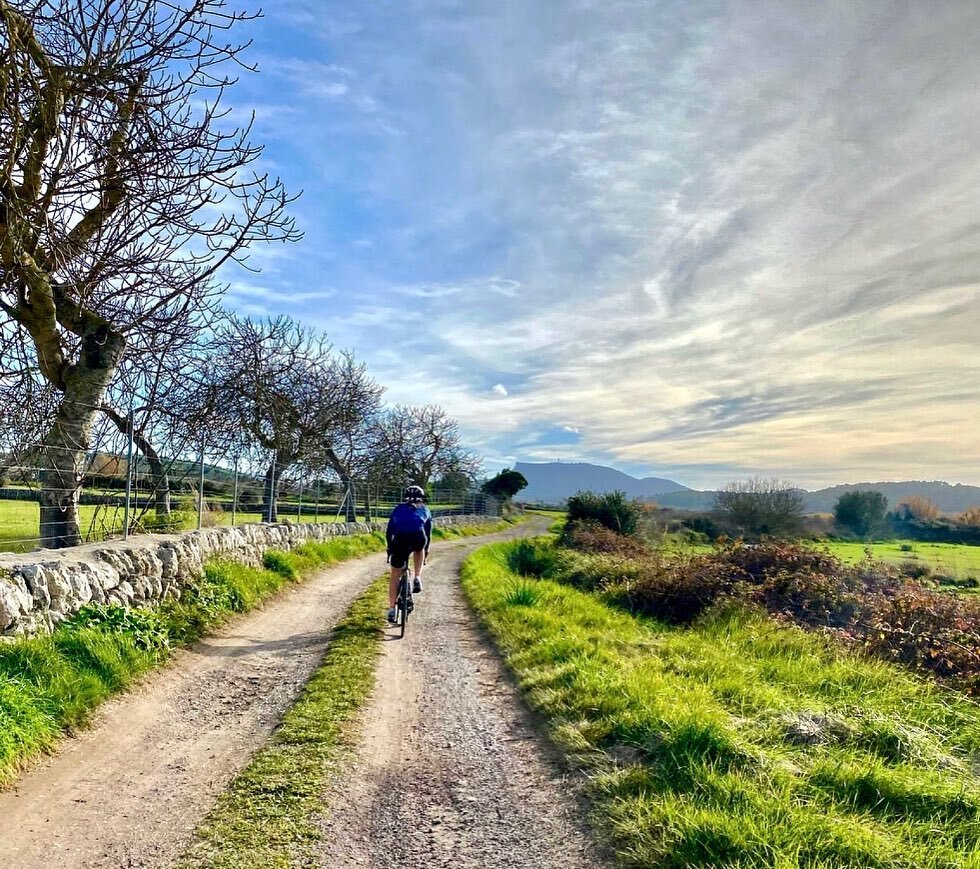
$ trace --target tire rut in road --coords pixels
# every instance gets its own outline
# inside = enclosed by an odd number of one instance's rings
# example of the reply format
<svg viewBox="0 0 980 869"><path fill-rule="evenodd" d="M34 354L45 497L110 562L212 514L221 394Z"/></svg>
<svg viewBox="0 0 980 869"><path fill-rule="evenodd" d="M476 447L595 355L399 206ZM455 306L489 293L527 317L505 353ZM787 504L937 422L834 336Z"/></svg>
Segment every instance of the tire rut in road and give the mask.
<svg viewBox="0 0 980 869"><path fill-rule="evenodd" d="M573 795L578 791L578 780L564 778L548 760L529 715L497 657L478 632L459 588L458 573L463 557L482 541L437 551L404 640L389 638L381 661L375 693L365 714L362 743L349 771L336 782L327 797L329 812L323 820L322 866L331 869L342 867L521 867L581 869L606 865L586 832L580 804ZM543 527L535 521L518 533L542 533Z"/></svg>

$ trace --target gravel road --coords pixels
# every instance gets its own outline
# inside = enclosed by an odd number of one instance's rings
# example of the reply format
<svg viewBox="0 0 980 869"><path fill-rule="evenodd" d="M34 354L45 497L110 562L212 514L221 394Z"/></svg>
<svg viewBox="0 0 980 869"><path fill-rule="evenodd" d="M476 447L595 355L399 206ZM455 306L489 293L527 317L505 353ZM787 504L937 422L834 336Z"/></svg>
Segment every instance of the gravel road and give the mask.
<svg viewBox="0 0 980 869"><path fill-rule="evenodd" d="M509 677L477 629L459 588L458 575L461 562L479 543L459 542L435 549L404 640L392 629L379 667L377 688L364 714L363 734L357 758L328 794L329 813L323 819L322 867L337 869L344 867L455 867L520 867L578 869L607 865L589 839L574 781L566 780L551 761ZM536 520L518 528L520 534L542 533L546 526Z"/></svg>

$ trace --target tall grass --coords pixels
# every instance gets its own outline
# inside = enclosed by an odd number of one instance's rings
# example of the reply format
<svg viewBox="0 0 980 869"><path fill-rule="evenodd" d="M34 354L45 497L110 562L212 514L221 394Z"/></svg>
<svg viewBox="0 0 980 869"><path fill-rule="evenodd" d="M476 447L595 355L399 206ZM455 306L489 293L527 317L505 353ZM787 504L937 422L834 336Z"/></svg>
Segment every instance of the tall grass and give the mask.
<svg viewBox="0 0 980 869"><path fill-rule="evenodd" d="M599 829L606 830L622 865L638 867L977 867L980 838L980 706L891 665L845 652L820 636L779 624L760 614L737 609L716 609L691 627L670 627L608 607L595 595L546 580L521 580L508 564L516 543L483 548L463 565L463 587L558 744L589 773ZM514 599L517 582L533 584L535 600Z"/></svg>

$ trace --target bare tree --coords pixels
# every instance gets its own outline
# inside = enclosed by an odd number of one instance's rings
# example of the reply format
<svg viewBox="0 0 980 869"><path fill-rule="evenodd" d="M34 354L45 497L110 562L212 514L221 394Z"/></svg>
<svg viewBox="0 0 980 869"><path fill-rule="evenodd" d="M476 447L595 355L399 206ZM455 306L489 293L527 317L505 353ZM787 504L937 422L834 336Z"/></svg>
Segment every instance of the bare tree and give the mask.
<svg viewBox="0 0 980 869"><path fill-rule="evenodd" d="M411 482L426 488L435 477L462 473L474 479L479 469L479 459L462 446L457 423L438 405L412 406L398 405L384 413L377 423L375 449L380 459L400 477L399 483Z"/></svg>
<svg viewBox="0 0 980 869"><path fill-rule="evenodd" d="M216 342L217 352L213 381L218 413L251 434L271 456L265 475L265 515L276 518L276 496L283 473L296 464L314 472L329 467L343 480L348 480L358 458L358 433L380 404L381 387L367 376L365 368L349 352L335 353L326 336L284 317L262 321L233 317Z"/></svg>
<svg viewBox="0 0 980 869"><path fill-rule="evenodd" d="M803 493L789 484L778 480L754 477L747 480L730 483L715 496L715 508L724 513L737 528L754 535L794 536L802 532L802 519L805 509Z"/></svg>
<svg viewBox="0 0 980 869"><path fill-rule="evenodd" d="M234 80L225 70L242 68L242 45L227 41L226 31L253 15L230 10L222 0L0 0L0 310L34 352L39 372L61 395L55 418L43 439L55 450L41 490L41 535L47 545L64 546L80 542L77 503L85 451L107 390L124 356L135 359L181 342L200 328L217 295L216 271L229 260L244 261L252 242L298 238L286 210L289 200L280 182L251 170L262 150L251 143L249 126L233 127L221 99Z"/></svg>

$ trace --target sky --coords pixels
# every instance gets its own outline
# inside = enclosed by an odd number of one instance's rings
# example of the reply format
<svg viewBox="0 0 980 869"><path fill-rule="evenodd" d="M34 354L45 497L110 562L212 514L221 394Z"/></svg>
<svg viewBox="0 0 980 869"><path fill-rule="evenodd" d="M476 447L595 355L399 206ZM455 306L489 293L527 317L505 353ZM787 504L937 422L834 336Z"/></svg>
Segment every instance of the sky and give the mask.
<svg viewBox="0 0 980 869"><path fill-rule="evenodd" d="M488 472L521 461L589 461L706 489L757 474L812 488L842 482L937 478L980 486L980 51L980 3L962 2L690 0L275 0L242 34L254 39L248 58L259 66L229 92L235 118L255 111L254 139L266 145L261 165L303 194L293 209L305 237L300 244L254 250L259 274L227 271L229 307L249 315L287 314L326 331L337 347L352 348L396 404L438 403L460 422L465 443L484 457Z"/></svg>

